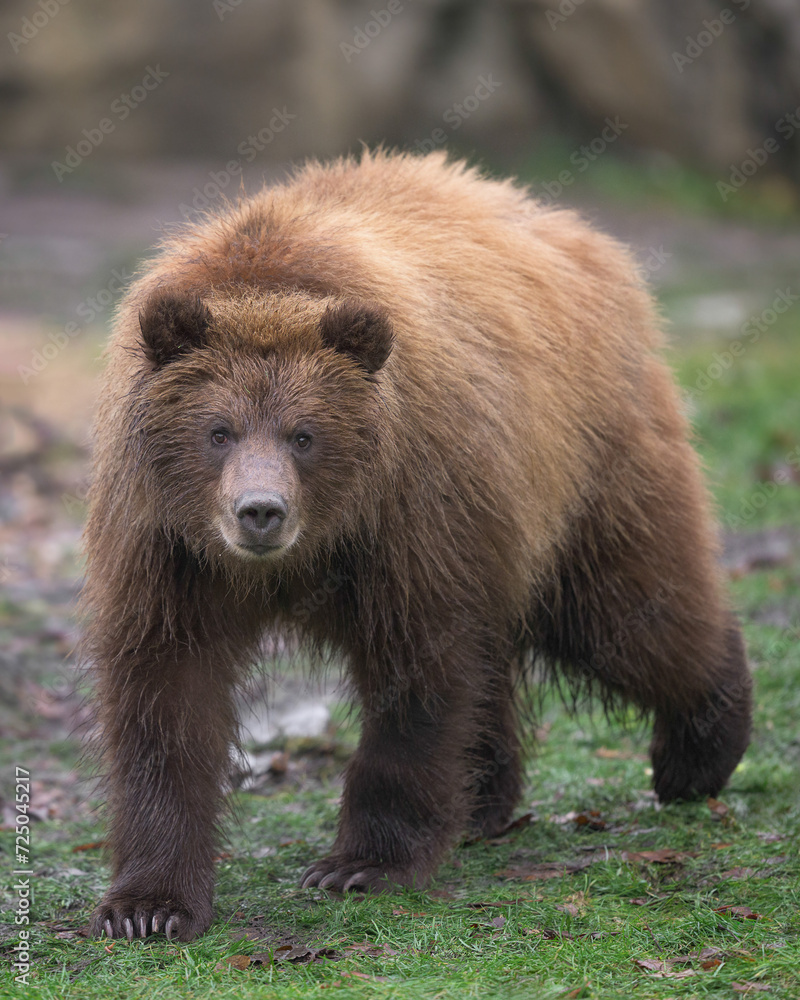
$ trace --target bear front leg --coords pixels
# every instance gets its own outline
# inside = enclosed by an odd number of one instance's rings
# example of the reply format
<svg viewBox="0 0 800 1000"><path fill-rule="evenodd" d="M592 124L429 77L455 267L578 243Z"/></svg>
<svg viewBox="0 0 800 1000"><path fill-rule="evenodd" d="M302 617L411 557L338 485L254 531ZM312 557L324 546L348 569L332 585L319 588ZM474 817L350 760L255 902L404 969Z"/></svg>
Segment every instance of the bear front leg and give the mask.
<svg viewBox="0 0 800 1000"><path fill-rule="evenodd" d="M518 723L514 697L511 665L506 663L501 670L487 678L486 685L487 696L480 701L478 710L479 738L472 747L470 753L474 771L473 800L469 821L470 834L475 837L495 837L508 825L522 793L523 773L520 744L517 733Z"/></svg>
<svg viewBox="0 0 800 1000"><path fill-rule="evenodd" d="M108 773L110 822L109 839L113 864L113 883L93 915L92 931L99 936L134 938L160 932L186 942L207 930L212 920L213 870L216 823L221 804L223 781L228 773L231 743L235 735L235 717L229 686L206 658L177 657L173 650L144 662L117 663L101 677L101 707Z"/></svg>
<svg viewBox="0 0 800 1000"><path fill-rule="evenodd" d="M467 746L474 728L473 712L464 689L452 688L424 700L417 694L372 699L365 705L360 744L346 771L338 834L330 855L314 863L302 876L301 886L339 890L384 890L396 885L423 886L437 867L444 853L467 825L470 779Z"/></svg>

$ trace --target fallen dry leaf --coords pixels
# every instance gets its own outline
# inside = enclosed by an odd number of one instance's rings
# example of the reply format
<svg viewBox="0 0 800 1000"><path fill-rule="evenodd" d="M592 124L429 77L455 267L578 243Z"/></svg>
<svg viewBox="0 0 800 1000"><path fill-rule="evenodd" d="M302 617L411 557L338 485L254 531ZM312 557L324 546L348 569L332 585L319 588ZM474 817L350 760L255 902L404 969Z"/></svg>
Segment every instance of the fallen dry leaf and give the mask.
<svg viewBox="0 0 800 1000"><path fill-rule="evenodd" d="M697 974L695 970L689 969L677 972L671 970L671 964L670 960L665 961L659 960L635 959L634 964L641 968L653 973L660 978L664 978L681 979L690 977Z"/></svg>
<svg viewBox="0 0 800 1000"><path fill-rule="evenodd" d="M390 957L398 955L398 951L394 949L386 942L379 944L364 941L344 946L342 950L345 952L362 954L371 957Z"/></svg>
<svg viewBox="0 0 800 1000"><path fill-rule="evenodd" d="M710 946L698 952L692 952L689 957L695 959L703 961L713 959L724 955L723 950L712 946Z"/></svg>
<svg viewBox="0 0 800 1000"><path fill-rule="evenodd" d="M273 958L275 962L288 961L307 961L312 955L312 950L304 945L291 945L287 944L276 947L273 952Z"/></svg>
<svg viewBox="0 0 800 1000"><path fill-rule="evenodd" d="M591 810L587 813L580 813L575 820L576 824L580 827L586 827L593 831L597 831L605 829L607 825L605 820L602 819L599 811L595 810Z"/></svg>
<svg viewBox="0 0 800 1000"><path fill-rule="evenodd" d="M602 759L635 760L647 761L649 759L646 755L629 751L600 747L595 752L595 756Z"/></svg>
<svg viewBox="0 0 800 1000"><path fill-rule="evenodd" d="M684 852L672 849L661 849L650 851L624 851L621 856L623 860L648 863L668 864L681 862L687 859L697 857L697 852Z"/></svg>
<svg viewBox="0 0 800 1000"><path fill-rule="evenodd" d="M678 965L684 965L689 964L695 961L707 961L712 960L717 962L718 965L722 963L715 958L724 954L720 949L713 947L709 947L697 952L691 952L685 955L680 955L671 957L664 960L669 966Z"/></svg>
<svg viewBox="0 0 800 1000"><path fill-rule="evenodd" d="M466 908L473 909L498 908L501 907L514 906L524 902L531 902L532 896L525 896L510 900L490 902L488 901L468 902L464 904Z"/></svg>
<svg viewBox="0 0 800 1000"><path fill-rule="evenodd" d="M534 881L560 877L577 872L589 866L597 859L589 856L568 862L555 862L543 863L524 868L507 868L494 873L500 877L518 879L524 881Z"/></svg>
<svg viewBox="0 0 800 1000"><path fill-rule="evenodd" d="M271 952L267 951L263 952L257 952L250 955L250 964L255 967L268 966L273 964L273 956Z"/></svg>
<svg viewBox="0 0 800 1000"><path fill-rule="evenodd" d="M741 983L737 982L733 982L731 985L734 992L745 994L757 992L767 992L771 989L767 984L752 982L745 982Z"/></svg>
<svg viewBox="0 0 800 1000"><path fill-rule="evenodd" d="M707 804L712 814L722 818L727 817L730 811L728 806L724 803L710 796L707 800Z"/></svg>
<svg viewBox="0 0 800 1000"><path fill-rule="evenodd" d="M679 973L674 971L674 966L689 965L696 961L700 963L700 967L704 970L710 970L721 966L725 955L720 949L713 947L707 947L700 951L671 957L663 960L647 959L634 960L636 965L642 968L665 977L676 978L684 978L688 975L694 975L697 971L690 969Z"/></svg>
<svg viewBox="0 0 800 1000"><path fill-rule="evenodd" d="M721 873L720 878L737 879L745 879L753 876L756 872L756 870L752 868L737 867Z"/></svg>
<svg viewBox="0 0 800 1000"><path fill-rule="evenodd" d="M493 846L498 846L511 842L506 835L518 829L529 826L535 819L533 812L527 812L511 822L496 833L496 835L490 838L485 838L480 836L468 839L464 841L464 845L471 845L477 843L486 843Z"/></svg>
<svg viewBox="0 0 800 1000"><path fill-rule="evenodd" d="M606 828L606 822L602 819L599 811L595 810L590 810L581 812L573 811L560 815L553 815L549 817L550 822L560 825L565 825L572 822L576 823L580 827L587 827L591 830L602 830Z"/></svg>
<svg viewBox="0 0 800 1000"><path fill-rule="evenodd" d="M541 936L545 940L556 940L560 939L567 940L587 939L593 941L613 936L617 936L623 932L619 931L611 932L597 931L575 935L568 932L548 928L543 930L539 928L527 928L523 927L518 929L524 936L535 935Z"/></svg>
<svg viewBox="0 0 800 1000"><path fill-rule="evenodd" d="M521 828L528 826L533 823L535 818L533 812L527 812L511 822L508 825L497 832L496 836L499 837Z"/></svg>
<svg viewBox="0 0 800 1000"><path fill-rule="evenodd" d="M218 971L225 971L226 967L238 970L244 970L250 967L251 963L251 956L239 954L226 957L225 959L217 963L215 969Z"/></svg>
<svg viewBox="0 0 800 1000"><path fill-rule="evenodd" d="M591 984L588 980L587 982L564 995L564 1000L575 1000L584 996L591 987Z"/></svg>
<svg viewBox="0 0 800 1000"><path fill-rule="evenodd" d="M308 962L327 960L335 960L340 958L333 948L316 949L300 944L285 944L277 947L271 953L266 953L262 956L253 956L252 960L255 965L257 958L262 961L270 959L274 962L289 962L293 964L304 964Z"/></svg>
<svg viewBox="0 0 800 1000"><path fill-rule="evenodd" d="M667 967L665 962L661 960L637 959L634 961L636 965L648 971L664 971Z"/></svg>
<svg viewBox="0 0 800 1000"><path fill-rule="evenodd" d="M432 898L451 901L455 899L455 895L449 890L441 888L442 889L434 889L429 891L428 894Z"/></svg>
<svg viewBox="0 0 800 1000"><path fill-rule="evenodd" d="M763 843L773 843L785 839L785 834L774 832L757 832L756 835Z"/></svg>
<svg viewBox="0 0 800 1000"><path fill-rule="evenodd" d="M563 904L555 906L557 909L574 917L582 916L586 912L588 904L587 898L585 892L580 891L570 895Z"/></svg>
<svg viewBox="0 0 800 1000"><path fill-rule="evenodd" d="M320 984L320 988L329 988L347 985L346 979L353 979L366 980L376 982L387 982L387 977L373 976L356 971L349 972L343 972L340 979L327 983Z"/></svg>
<svg viewBox="0 0 800 1000"><path fill-rule="evenodd" d="M716 909L713 912L723 913L727 913L736 918L742 920L748 919L755 920L763 919L763 916L750 908L746 906L727 905Z"/></svg>

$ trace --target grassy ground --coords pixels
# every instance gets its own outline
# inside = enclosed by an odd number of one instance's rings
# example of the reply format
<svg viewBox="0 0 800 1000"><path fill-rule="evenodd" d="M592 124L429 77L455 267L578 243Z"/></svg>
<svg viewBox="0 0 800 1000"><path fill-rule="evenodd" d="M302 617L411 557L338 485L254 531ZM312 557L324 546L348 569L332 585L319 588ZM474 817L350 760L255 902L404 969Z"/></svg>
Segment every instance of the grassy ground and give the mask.
<svg viewBox="0 0 800 1000"><path fill-rule="evenodd" d="M756 686L755 730L751 747L719 802L658 806L649 790L646 728L607 723L600 715L568 715L554 698L545 698L519 824L497 840L460 846L429 890L370 898L341 898L296 888L300 872L332 842L339 793L338 763L356 741L356 725L342 709L324 740L287 745L289 759L306 763L306 780L269 782L259 793L236 794L238 817L218 866L217 920L208 936L190 945L93 941L84 936L87 915L108 879L99 847L103 829L88 808L32 824L33 905L30 985L16 984L5 962L0 970L0 997L310 997L327 988L342 997L599 997L728 997L760 993L777 998L800 997L800 607L800 462L800 400L798 392L800 305L794 305L726 366L731 338L711 333L674 346L673 358L691 407L723 522L732 535L728 560L733 593L743 616ZM18 764L46 759L54 770L75 759L72 743L46 744L33 723L21 718L0 754L4 777ZM12 956L16 894L8 891L0 915L0 953ZM11 835L2 833L3 864L11 869ZM33 625L47 632L47 608ZM47 640L59 652L59 636Z"/></svg>

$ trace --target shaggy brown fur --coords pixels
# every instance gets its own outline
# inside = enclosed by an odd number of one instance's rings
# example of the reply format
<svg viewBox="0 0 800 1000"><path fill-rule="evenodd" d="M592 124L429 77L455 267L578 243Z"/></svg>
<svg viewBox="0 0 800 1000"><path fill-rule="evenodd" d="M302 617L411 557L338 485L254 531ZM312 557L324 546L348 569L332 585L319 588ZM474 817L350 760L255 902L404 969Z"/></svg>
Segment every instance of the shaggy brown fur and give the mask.
<svg viewBox="0 0 800 1000"><path fill-rule="evenodd" d="M567 212L542 207L513 184L490 181L440 155L421 158L380 154L304 169L294 179L170 239L132 288L118 316L97 424L96 466L88 527L85 655L96 667L110 796L113 884L95 914L94 931L131 937L159 931L187 940L210 925L216 826L236 728L232 691L256 656L265 628L344 657L363 710L363 736L348 770L338 835L329 856L313 863L302 884L342 889L425 882L461 832L491 833L507 822L521 789L513 684L518 669L539 655L611 704L631 702L654 717L653 778L661 800L718 793L749 741L750 683L739 633L723 593L706 496L670 375L658 355L661 339L651 302L626 251Z"/></svg>

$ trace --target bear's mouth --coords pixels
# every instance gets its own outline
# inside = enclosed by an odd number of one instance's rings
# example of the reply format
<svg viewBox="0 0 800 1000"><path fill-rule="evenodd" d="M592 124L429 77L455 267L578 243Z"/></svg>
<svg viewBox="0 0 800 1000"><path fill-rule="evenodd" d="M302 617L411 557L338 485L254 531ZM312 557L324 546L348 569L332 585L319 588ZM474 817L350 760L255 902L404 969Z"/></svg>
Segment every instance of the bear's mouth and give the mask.
<svg viewBox="0 0 800 1000"><path fill-rule="evenodd" d="M273 559L290 548L296 541L300 534L300 526L296 525L280 533L271 540L245 540L239 532L222 523L220 527L223 540L228 551L237 556L249 560L264 560Z"/></svg>
<svg viewBox="0 0 800 1000"><path fill-rule="evenodd" d="M246 545L239 543L235 543L235 549L243 554L247 557L253 557L260 558L284 549L286 546L282 544L272 544L274 545L262 544Z"/></svg>

